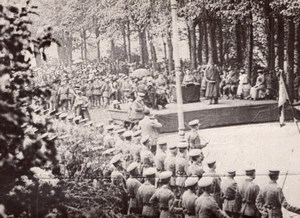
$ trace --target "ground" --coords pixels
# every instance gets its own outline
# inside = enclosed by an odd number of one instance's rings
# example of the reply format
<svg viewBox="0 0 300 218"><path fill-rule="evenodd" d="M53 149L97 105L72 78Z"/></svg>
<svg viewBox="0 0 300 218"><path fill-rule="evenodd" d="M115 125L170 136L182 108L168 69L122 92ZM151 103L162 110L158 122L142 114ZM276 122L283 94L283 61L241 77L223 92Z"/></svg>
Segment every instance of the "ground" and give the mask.
<svg viewBox="0 0 300 218"><path fill-rule="evenodd" d="M248 125L243 125L227 127L205 129L198 131L204 140L209 140L210 142L207 148L204 149L204 153L207 159L213 158L217 160L217 173L225 174L228 168L234 168L237 172L236 180L240 183L243 178L244 170L250 165L257 169L257 175L255 181L260 187L268 182L267 169L277 169L281 170L281 175L278 182L279 186L282 186L286 177L285 184L283 190L288 202L295 206L300 206L300 144L300 135L296 127L295 123L290 122L284 127L280 128L278 123L268 123ZM110 115L106 112L97 111L92 111L92 117L98 120L107 120ZM177 133L172 134L167 134L163 135L169 143L178 143ZM290 217L295 215L290 213L283 209L284 213L284 217ZM285 176L288 170L288 177Z"/></svg>

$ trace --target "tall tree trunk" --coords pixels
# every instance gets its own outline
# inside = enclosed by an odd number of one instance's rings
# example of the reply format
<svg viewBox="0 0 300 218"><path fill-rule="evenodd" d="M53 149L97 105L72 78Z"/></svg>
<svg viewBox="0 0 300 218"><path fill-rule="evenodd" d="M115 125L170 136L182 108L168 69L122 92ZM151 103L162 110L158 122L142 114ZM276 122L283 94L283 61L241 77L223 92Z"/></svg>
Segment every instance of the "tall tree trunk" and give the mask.
<svg viewBox="0 0 300 218"><path fill-rule="evenodd" d="M68 61L68 65L71 66L72 64L73 55L72 57L73 40L72 33L68 33L67 40L67 45Z"/></svg>
<svg viewBox="0 0 300 218"><path fill-rule="evenodd" d="M126 24L127 26L127 35L128 49L127 48L128 54L128 61L130 64L131 60L131 38L130 40L131 36L130 38L131 34L130 25L129 19Z"/></svg>
<svg viewBox="0 0 300 218"><path fill-rule="evenodd" d="M253 37L254 39L253 32L253 19L251 11L248 20L247 30L248 34L247 49L247 73L251 86L254 82L253 79L254 79L252 74L253 66L253 48L254 44Z"/></svg>
<svg viewBox="0 0 300 218"><path fill-rule="evenodd" d="M158 67L157 64L157 60L155 48L153 42L153 37L149 31L148 30L148 35L149 43L151 58L152 66L154 71L157 71Z"/></svg>
<svg viewBox="0 0 300 218"><path fill-rule="evenodd" d="M243 65L243 59L242 46L241 29L241 24L240 20L237 20L237 22L235 26L236 43L236 47L237 63L239 67L242 67Z"/></svg>
<svg viewBox="0 0 300 218"><path fill-rule="evenodd" d="M207 23L205 20L203 23L203 32L204 36L205 52L205 63L207 63L209 58L209 52L208 33Z"/></svg>
<svg viewBox="0 0 300 218"><path fill-rule="evenodd" d="M223 66L224 60L223 44L223 37L222 24L222 20L219 20L218 23L218 34L219 50L219 55L220 65Z"/></svg>
<svg viewBox="0 0 300 218"><path fill-rule="evenodd" d="M197 65L196 50L196 32L195 30L196 26L194 21L190 21L192 22L189 22L190 28L190 49L191 65L191 69L193 70L197 69Z"/></svg>
<svg viewBox="0 0 300 218"><path fill-rule="evenodd" d="M198 42L198 61L201 66L203 62L202 54L203 46L203 26L201 20L198 24L199 39Z"/></svg>
<svg viewBox="0 0 300 218"><path fill-rule="evenodd" d="M149 65L149 56L147 44L146 30L144 28L143 35L143 39L142 37L143 41L142 40L143 44L143 56L145 64L145 66Z"/></svg>
<svg viewBox="0 0 300 218"><path fill-rule="evenodd" d="M95 30L96 41L97 57L97 63L100 63L101 62L101 58L100 43L100 32L99 27L96 27Z"/></svg>
<svg viewBox="0 0 300 218"><path fill-rule="evenodd" d="M149 58L148 56L147 45L145 31L144 27L143 29L140 29L138 33L139 37L140 54L141 62L142 67L144 67L148 64Z"/></svg>
<svg viewBox="0 0 300 218"><path fill-rule="evenodd" d="M123 23L122 30L123 43L123 47L125 55L125 59L129 60L128 59L127 47L126 38L126 27L125 23Z"/></svg>
<svg viewBox="0 0 300 218"><path fill-rule="evenodd" d="M164 39L164 37L162 34L162 39L164 54L164 63L166 68L168 64L167 61L168 57L167 56L167 45Z"/></svg>
<svg viewBox="0 0 300 218"><path fill-rule="evenodd" d="M111 42L111 56L110 59L111 57L111 62L114 62L115 60L115 46L114 39L111 39L110 44Z"/></svg>
<svg viewBox="0 0 300 218"><path fill-rule="evenodd" d="M300 75L300 21L297 22L296 33L296 51L297 57L296 55L296 60L297 72L296 70L297 75Z"/></svg>
<svg viewBox="0 0 300 218"><path fill-rule="evenodd" d="M278 61L277 64L278 67L283 70L284 68L284 55L285 45L284 40L285 36L284 27L284 20L283 15L279 14L278 13L277 18L277 53L278 58L277 61Z"/></svg>
<svg viewBox="0 0 300 218"><path fill-rule="evenodd" d="M85 29L81 30L83 31L82 34L83 38L82 36L83 44L83 48L84 54L83 52L84 56L84 61L86 64L88 60L87 53L87 41L86 30Z"/></svg>
<svg viewBox="0 0 300 218"><path fill-rule="evenodd" d="M173 48L171 36L171 33L169 32L167 37L168 53L168 68L170 73L173 69L174 71L173 58Z"/></svg>
<svg viewBox="0 0 300 218"><path fill-rule="evenodd" d="M288 90L290 97L291 102L293 102L293 88L294 70L294 55L295 31L295 27L294 20L291 16L289 19L288 17L288 37L287 56L287 80Z"/></svg>
<svg viewBox="0 0 300 218"><path fill-rule="evenodd" d="M189 54L189 58L191 62L192 59L191 44L191 29L189 25L187 25L188 39Z"/></svg>
<svg viewBox="0 0 300 218"><path fill-rule="evenodd" d="M267 42L267 50L268 48L267 57L267 62L268 68L270 72L274 72L275 66L275 50L274 46L275 38L274 39L275 31L275 24L273 15L273 11L270 5L271 0L266 0L265 3L265 7L264 7L266 19L266 24Z"/></svg>
<svg viewBox="0 0 300 218"><path fill-rule="evenodd" d="M211 59L214 64L217 64L218 62L218 56L216 42L216 33L215 29L216 29L215 21L210 20L209 24L208 33L209 33L208 35L209 53L209 59Z"/></svg>

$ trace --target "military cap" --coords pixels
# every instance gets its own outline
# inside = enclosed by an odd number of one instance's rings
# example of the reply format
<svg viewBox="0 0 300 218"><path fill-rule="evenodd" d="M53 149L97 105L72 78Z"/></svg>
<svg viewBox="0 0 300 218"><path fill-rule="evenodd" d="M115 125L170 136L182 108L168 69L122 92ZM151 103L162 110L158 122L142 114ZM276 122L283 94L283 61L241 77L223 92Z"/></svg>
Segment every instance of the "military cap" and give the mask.
<svg viewBox="0 0 300 218"><path fill-rule="evenodd" d="M173 173L170 171L164 171L160 173L159 178L159 179L164 180L162 179L167 179L171 177Z"/></svg>
<svg viewBox="0 0 300 218"><path fill-rule="evenodd" d="M185 187L190 187L196 185L199 179L197 178L199 177L194 176L196 177L188 177L185 181Z"/></svg>
<svg viewBox="0 0 300 218"><path fill-rule="evenodd" d="M50 110L48 109L46 109L42 111L43 114L47 114Z"/></svg>
<svg viewBox="0 0 300 218"><path fill-rule="evenodd" d="M74 121L79 121L81 118L81 116L76 116L74 119Z"/></svg>
<svg viewBox="0 0 300 218"><path fill-rule="evenodd" d="M114 128L114 126L112 125L110 125L106 127L106 130L113 130Z"/></svg>
<svg viewBox="0 0 300 218"><path fill-rule="evenodd" d="M200 123L198 119L196 119L191 121L187 124L190 126L193 126L201 124Z"/></svg>
<svg viewBox="0 0 300 218"><path fill-rule="evenodd" d="M104 123L98 123L94 126L97 128L103 127L104 125Z"/></svg>
<svg viewBox="0 0 300 218"><path fill-rule="evenodd" d="M115 148L111 148L106 150L101 154L105 155L113 153L115 150Z"/></svg>
<svg viewBox="0 0 300 218"><path fill-rule="evenodd" d="M234 169L228 169L227 172L229 175L234 175L236 172L236 170Z"/></svg>
<svg viewBox="0 0 300 218"><path fill-rule="evenodd" d="M41 111L41 107L38 106L34 108L34 112L37 113Z"/></svg>
<svg viewBox="0 0 300 218"><path fill-rule="evenodd" d="M149 141L150 137L149 135L146 135L142 137L141 142L143 144L144 144Z"/></svg>
<svg viewBox="0 0 300 218"><path fill-rule="evenodd" d="M127 130L124 128L123 128L116 130L117 135L118 134L121 134L125 132Z"/></svg>
<svg viewBox="0 0 300 218"><path fill-rule="evenodd" d="M280 171L275 169L271 169L273 170L269 170L269 175L279 175Z"/></svg>
<svg viewBox="0 0 300 218"><path fill-rule="evenodd" d="M251 174L255 173L256 170L254 168L250 167L245 170L247 176L248 175L253 175Z"/></svg>
<svg viewBox="0 0 300 218"><path fill-rule="evenodd" d="M67 117L67 113L62 113L58 116L63 119Z"/></svg>
<svg viewBox="0 0 300 218"><path fill-rule="evenodd" d="M59 116L63 113L62 112L58 112L54 115L58 117Z"/></svg>
<svg viewBox="0 0 300 218"><path fill-rule="evenodd" d="M141 92L136 93L139 95L137 96L144 97L145 97L145 93Z"/></svg>
<svg viewBox="0 0 300 218"><path fill-rule="evenodd" d="M201 178L198 182L198 186L201 187L206 187L210 186L213 182L213 178L210 176L205 176Z"/></svg>
<svg viewBox="0 0 300 218"><path fill-rule="evenodd" d="M200 156L202 152L201 149L191 149L189 153L190 158L191 157Z"/></svg>
<svg viewBox="0 0 300 218"><path fill-rule="evenodd" d="M111 160L111 164L115 164L120 161L121 161L121 154L117 154L119 155L115 155Z"/></svg>
<svg viewBox="0 0 300 218"><path fill-rule="evenodd" d="M53 110L49 112L49 115L52 116L55 114L56 110Z"/></svg>
<svg viewBox="0 0 300 218"><path fill-rule="evenodd" d="M127 172L130 172L137 168L138 164L137 162L134 162L130 164L127 168Z"/></svg>
<svg viewBox="0 0 300 218"><path fill-rule="evenodd" d="M71 114L66 117L68 118L66 119L71 120L75 118L75 115L71 115Z"/></svg>
<svg viewBox="0 0 300 218"><path fill-rule="evenodd" d="M127 131L123 133L123 135L125 138L132 137L132 133L133 135L132 131Z"/></svg>
<svg viewBox="0 0 300 218"><path fill-rule="evenodd" d="M89 120L88 119L88 118L83 118L85 119L82 119L78 122L83 123Z"/></svg>
<svg viewBox="0 0 300 218"><path fill-rule="evenodd" d="M173 143L172 143L168 145L168 149L173 150L171 149L176 149L178 147Z"/></svg>
<svg viewBox="0 0 300 218"><path fill-rule="evenodd" d="M185 142L180 142L178 146L178 148L183 149L188 147L188 144Z"/></svg>
<svg viewBox="0 0 300 218"><path fill-rule="evenodd" d="M157 145L162 146L166 146L167 144L167 142L165 140L161 139L159 139L157 143Z"/></svg>
<svg viewBox="0 0 300 218"><path fill-rule="evenodd" d="M36 133L38 129L32 126L28 126L25 130L24 133L27 134L35 134Z"/></svg>
<svg viewBox="0 0 300 218"><path fill-rule="evenodd" d="M216 161L215 159L214 159L211 159L207 160L207 165L211 165L217 162Z"/></svg>
<svg viewBox="0 0 300 218"><path fill-rule="evenodd" d="M256 71L259 73L263 73L263 70L260 69Z"/></svg>
<svg viewBox="0 0 300 218"><path fill-rule="evenodd" d="M137 137L141 135L142 131L140 130L138 130L133 133L133 137Z"/></svg>
<svg viewBox="0 0 300 218"><path fill-rule="evenodd" d="M143 172L144 176L149 177L151 177L156 175L156 168L152 167L145 169L144 174Z"/></svg>

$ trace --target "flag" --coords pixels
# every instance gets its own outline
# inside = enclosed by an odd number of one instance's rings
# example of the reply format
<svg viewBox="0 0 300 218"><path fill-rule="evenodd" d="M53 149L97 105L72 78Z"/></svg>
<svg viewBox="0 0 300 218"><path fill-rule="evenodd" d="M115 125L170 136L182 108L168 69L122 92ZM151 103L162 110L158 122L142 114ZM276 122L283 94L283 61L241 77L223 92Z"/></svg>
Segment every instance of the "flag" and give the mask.
<svg viewBox="0 0 300 218"><path fill-rule="evenodd" d="M279 96L278 100L279 114L280 117L279 118L280 125L281 127L285 125L284 120L284 105L288 99L288 95L284 81L282 74L281 72L279 82Z"/></svg>

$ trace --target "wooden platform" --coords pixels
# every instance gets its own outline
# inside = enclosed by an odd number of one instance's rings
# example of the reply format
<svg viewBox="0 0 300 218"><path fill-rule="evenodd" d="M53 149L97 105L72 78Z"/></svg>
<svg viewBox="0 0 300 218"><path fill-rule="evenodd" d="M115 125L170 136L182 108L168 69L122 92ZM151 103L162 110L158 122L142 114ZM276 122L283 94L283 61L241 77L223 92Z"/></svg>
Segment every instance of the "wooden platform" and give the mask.
<svg viewBox="0 0 300 218"><path fill-rule="evenodd" d="M189 128L187 124L190 120L199 119L201 123L201 128L208 128L233 125L253 123L273 122L279 120L278 111L278 105L277 101L268 100L264 101L259 101L241 100L235 99L237 100L221 100L217 105L209 105L207 101L187 104L183 104L184 118L187 130ZM159 122L163 124L162 133L176 132L178 130L177 111L177 104L168 104L166 109L152 111L156 116ZM109 110L112 119L119 120L127 120L127 105L122 105L122 110ZM291 119L290 113L286 109L286 119Z"/></svg>

